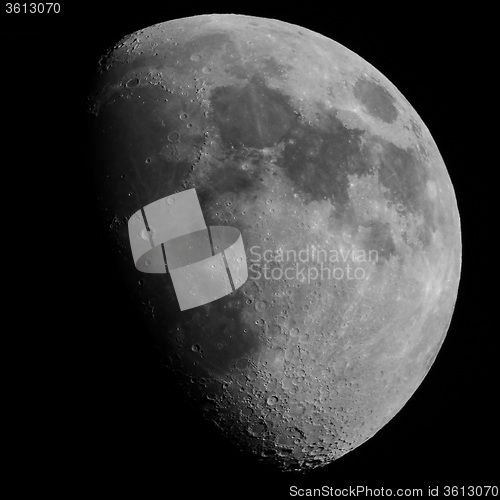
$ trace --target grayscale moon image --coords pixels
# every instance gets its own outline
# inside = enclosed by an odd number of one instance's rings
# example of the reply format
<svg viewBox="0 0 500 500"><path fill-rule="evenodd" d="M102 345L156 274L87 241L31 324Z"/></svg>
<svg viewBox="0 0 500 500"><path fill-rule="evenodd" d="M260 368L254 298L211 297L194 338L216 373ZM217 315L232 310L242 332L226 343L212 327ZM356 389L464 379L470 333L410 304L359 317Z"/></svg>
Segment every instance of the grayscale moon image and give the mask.
<svg viewBox="0 0 500 500"><path fill-rule="evenodd" d="M220 429L220 433L261 460L284 470L306 470L331 463L372 437L404 406L428 373L446 336L456 302L461 266L461 234L458 207L449 173L428 128L400 91L370 63L337 42L305 28L276 20L240 15L213 14L190 17L157 24L128 35L102 55L89 104L91 122L90 143L99 208L109 230L120 278L142 317L143 328L162 355L166 365L200 413ZM192 301L197 307L181 310L170 273L145 273L136 268L131 249L129 226L132 215L159 201L189 191L199 199L201 228L229 227L241 239L248 268L246 281L213 301ZM155 227L146 227L143 240L153 242Z"/></svg>

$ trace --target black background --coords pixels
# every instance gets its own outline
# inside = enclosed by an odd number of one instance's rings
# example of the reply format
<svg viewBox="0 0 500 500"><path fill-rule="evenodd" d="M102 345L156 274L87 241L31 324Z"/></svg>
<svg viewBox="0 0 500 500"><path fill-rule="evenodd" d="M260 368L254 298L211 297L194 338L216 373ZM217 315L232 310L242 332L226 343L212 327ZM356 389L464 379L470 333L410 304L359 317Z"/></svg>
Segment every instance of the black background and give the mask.
<svg viewBox="0 0 500 500"><path fill-rule="evenodd" d="M386 6L367 10L361 5L345 7L311 4L292 7L222 5L213 2L202 8L143 2L62 2L59 15L2 15L4 151L3 182L5 250L5 287L10 299L5 316L6 415L10 417L5 437L13 441L10 458L20 487L117 495L130 492L149 498L151 492L170 498L195 498L214 495L219 498L288 498L288 487L293 484L309 488L367 485L374 488L480 485L498 482L498 397L495 342L498 330L487 298L496 298L492 285L498 277L493 239L485 237L498 231L488 219L488 180L494 161L480 159L481 150L491 157L496 146L482 118L492 102L482 84L489 74L481 56L485 43L481 37L491 13L454 10L445 14L421 7L390 11ZM274 471L234 448L184 404L178 392L165 375L135 313L127 309L127 296L114 282L109 255L100 247L99 225L94 216L95 195L90 184L86 153L86 93L100 54L122 36L155 23L186 16L212 13L237 13L278 19L303 26L335 40L370 62L397 86L429 127L448 168L457 195L463 231L463 268L458 300L449 333L433 367L419 389L396 417L370 440L336 462L306 474L287 474Z"/></svg>

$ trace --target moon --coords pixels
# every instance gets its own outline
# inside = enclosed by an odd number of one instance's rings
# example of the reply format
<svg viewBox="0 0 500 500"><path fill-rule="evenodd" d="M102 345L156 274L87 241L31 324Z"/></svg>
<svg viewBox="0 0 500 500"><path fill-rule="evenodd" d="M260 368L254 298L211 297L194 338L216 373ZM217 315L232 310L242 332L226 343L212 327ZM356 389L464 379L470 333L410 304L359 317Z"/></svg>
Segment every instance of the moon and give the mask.
<svg viewBox="0 0 500 500"><path fill-rule="evenodd" d="M461 264L461 237L458 207L449 174L429 130L399 90L368 62L333 40L306 29L276 20L236 15L203 15L157 24L126 36L101 57L89 106L95 187L119 271L117 275L143 317L144 330L163 353L165 362L198 410L219 427L222 434L267 462L286 470L306 470L330 463L368 440L406 404L431 367L447 333L457 296ZM145 274L136 270L130 249L128 225L131 216L154 201L195 188L207 226L232 226L242 234L249 277L243 285L220 299L181 312L171 278L166 274Z"/></svg>

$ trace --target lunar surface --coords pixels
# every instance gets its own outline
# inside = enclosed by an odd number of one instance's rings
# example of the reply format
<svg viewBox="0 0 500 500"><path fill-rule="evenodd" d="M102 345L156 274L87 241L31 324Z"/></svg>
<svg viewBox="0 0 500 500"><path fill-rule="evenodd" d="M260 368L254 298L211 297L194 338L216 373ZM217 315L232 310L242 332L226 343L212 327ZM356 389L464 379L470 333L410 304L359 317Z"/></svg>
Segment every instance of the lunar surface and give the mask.
<svg viewBox="0 0 500 500"><path fill-rule="evenodd" d="M116 256L120 279L143 314L144 335L150 335L190 399L227 437L264 460L286 470L309 469L332 462L370 438L400 410L418 387L435 359L450 324L458 289L461 261L461 237L457 203L447 170L427 127L399 90L368 62L333 40L303 28L275 20L235 15L205 15L171 21L144 29L125 37L101 57L89 108L92 124L90 135L98 200ZM218 300L181 312L169 274L143 274L134 267L127 224L132 214L158 199L195 188L207 226L231 226L241 233L248 266L248 279L241 287Z"/></svg>

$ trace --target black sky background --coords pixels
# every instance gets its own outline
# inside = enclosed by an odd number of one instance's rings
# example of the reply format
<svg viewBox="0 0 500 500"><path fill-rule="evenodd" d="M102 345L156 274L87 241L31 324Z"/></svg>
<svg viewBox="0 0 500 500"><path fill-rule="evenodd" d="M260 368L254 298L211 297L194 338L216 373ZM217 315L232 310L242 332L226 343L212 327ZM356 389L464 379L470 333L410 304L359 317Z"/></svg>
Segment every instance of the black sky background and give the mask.
<svg viewBox="0 0 500 500"><path fill-rule="evenodd" d="M288 498L288 487L293 484L308 488L357 486L414 488L441 485L473 486L498 482L498 386L495 313L487 301L498 297L489 284L499 278L495 250L487 246L485 236L497 230L488 219L487 176L495 162L484 163L477 150L492 158L494 145L484 146L483 110L489 106L479 83L484 70L481 33L489 13L456 10L439 15L422 7L389 12L385 6L365 11L361 6L324 8L314 4L281 7L208 4L204 8L176 6L166 2L108 3L61 2L62 13L48 17L2 15L3 63L4 168L5 244L7 251L5 284L14 283L6 313L6 413L12 421L5 434L14 440L10 463L19 475L20 488L32 486L68 492L123 493L137 490L145 498L152 491L168 498L196 498L214 494L219 498ZM159 364L159 357L141 331L140 319L127 309L127 294L115 284L106 252L101 252L93 205L95 200L86 163L86 94L100 55L122 36L156 23L194 14L236 13L273 18L299 25L332 38L370 62L396 85L427 124L445 161L457 194L463 230L463 268L458 300L449 333L428 376L404 408L370 440L332 464L305 474L283 474L259 463L224 441L212 427L187 407Z"/></svg>

